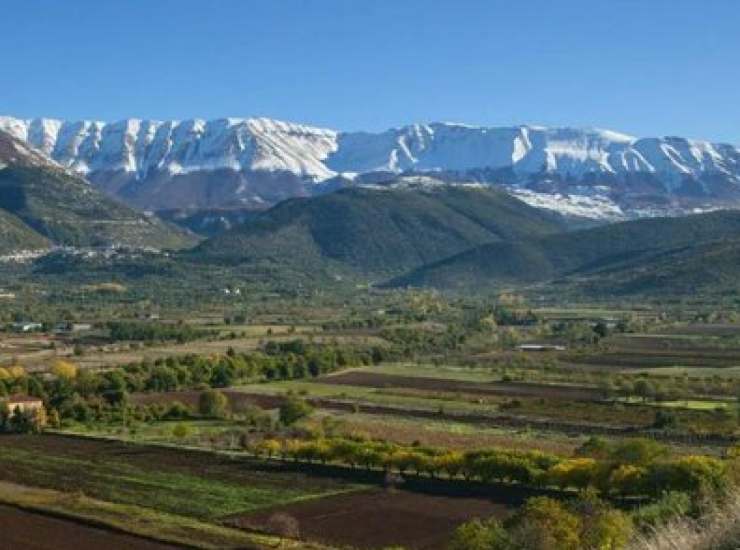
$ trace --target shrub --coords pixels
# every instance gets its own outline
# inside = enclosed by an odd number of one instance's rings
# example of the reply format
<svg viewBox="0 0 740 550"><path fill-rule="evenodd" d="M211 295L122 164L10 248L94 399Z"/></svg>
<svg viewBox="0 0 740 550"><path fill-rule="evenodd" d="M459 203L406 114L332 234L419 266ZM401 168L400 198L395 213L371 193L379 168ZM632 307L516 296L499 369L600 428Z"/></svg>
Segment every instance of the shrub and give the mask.
<svg viewBox="0 0 740 550"><path fill-rule="evenodd" d="M76 378L78 371L77 366L72 362L60 359L54 362L51 371L56 377L65 380L72 380Z"/></svg>
<svg viewBox="0 0 740 550"><path fill-rule="evenodd" d="M705 491L716 492L723 490L726 486L725 463L715 458L704 456L685 456L669 462L654 462L647 467L646 478L647 491L653 495L659 495L667 488L694 494Z"/></svg>
<svg viewBox="0 0 740 550"><path fill-rule="evenodd" d="M279 418L282 423L287 426L293 425L299 420L310 415L313 409L305 400L294 396L289 396L279 409Z"/></svg>
<svg viewBox="0 0 740 550"><path fill-rule="evenodd" d="M575 450L575 456L580 457L587 457L600 459L604 459L608 457L611 451L611 446L607 440L598 436L592 436Z"/></svg>
<svg viewBox="0 0 740 550"><path fill-rule="evenodd" d="M620 464L624 464L645 465L659 458L666 456L668 452L665 446L653 440L641 438L637 438L618 443L612 450L610 454L611 459Z"/></svg>
<svg viewBox="0 0 740 550"><path fill-rule="evenodd" d="M583 492L581 496L570 505L570 510L580 518L581 525L579 535L581 548L605 550L617 550L623 548L632 537L634 529L632 520L628 515L619 510L613 508L599 498L593 490Z"/></svg>
<svg viewBox="0 0 740 550"><path fill-rule="evenodd" d="M657 501L640 507L633 512L632 516L634 521L639 528L644 530L661 526L666 524L675 519L688 513L691 508L691 498L687 493L672 491L663 494Z"/></svg>
<svg viewBox="0 0 740 550"><path fill-rule="evenodd" d="M640 494L644 491L645 478L646 472L644 468L628 464L618 466L611 471L605 486L601 489L606 492L612 492L619 495Z"/></svg>
<svg viewBox="0 0 740 550"><path fill-rule="evenodd" d="M575 550L582 548L580 542L580 534L581 524L579 518L564 507L559 501L546 497L535 497L528 500L506 524L513 543L514 548L529 548L541 550Z"/></svg>
<svg viewBox="0 0 740 550"><path fill-rule="evenodd" d="M190 432L190 428L185 424L178 424L174 426L172 432L174 437L178 439L183 439L188 436Z"/></svg>
<svg viewBox="0 0 740 550"><path fill-rule="evenodd" d="M201 415L213 418L222 418L226 416L228 407L228 399L223 393L217 390L208 390L201 393L199 400L199 411Z"/></svg>
<svg viewBox="0 0 740 550"><path fill-rule="evenodd" d="M163 418L168 420L185 419L191 416L191 411L189 407L181 402L177 401L173 401L169 406L163 413Z"/></svg>
<svg viewBox="0 0 740 550"><path fill-rule="evenodd" d="M494 519L485 521L474 519L459 526L455 531L449 545L449 550L506 550L511 548L511 542L508 534L498 521Z"/></svg>
<svg viewBox="0 0 740 550"><path fill-rule="evenodd" d="M589 458L576 458L563 461L551 467L547 472L546 477L549 483L563 488L572 487L580 489L584 489L595 484L597 476L599 465L595 459Z"/></svg>

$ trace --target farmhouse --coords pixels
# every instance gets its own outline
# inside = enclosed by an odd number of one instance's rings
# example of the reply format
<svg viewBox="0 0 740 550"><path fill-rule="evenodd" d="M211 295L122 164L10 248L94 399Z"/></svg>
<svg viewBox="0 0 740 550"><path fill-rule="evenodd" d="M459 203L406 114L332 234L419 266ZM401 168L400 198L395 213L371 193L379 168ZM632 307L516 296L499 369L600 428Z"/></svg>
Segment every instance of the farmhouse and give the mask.
<svg viewBox="0 0 740 550"><path fill-rule="evenodd" d="M43 402L40 398L26 395L14 395L0 401L0 402L4 401L7 405L9 410L12 411L19 410L24 413L28 411L36 411L44 408Z"/></svg>
<svg viewBox="0 0 740 550"><path fill-rule="evenodd" d="M46 425L46 412L43 401L40 398L26 395L13 395L0 401L0 405L5 405L12 416L18 413L27 416L33 419L34 424L40 427Z"/></svg>
<svg viewBox="0 0 740 550"><path fill-rule="evenodd" d="M38 331L42 330L43 326L41 323L31 322L18 322L13 324L13 329L17 332L24 332L22 333Z"/></svg>

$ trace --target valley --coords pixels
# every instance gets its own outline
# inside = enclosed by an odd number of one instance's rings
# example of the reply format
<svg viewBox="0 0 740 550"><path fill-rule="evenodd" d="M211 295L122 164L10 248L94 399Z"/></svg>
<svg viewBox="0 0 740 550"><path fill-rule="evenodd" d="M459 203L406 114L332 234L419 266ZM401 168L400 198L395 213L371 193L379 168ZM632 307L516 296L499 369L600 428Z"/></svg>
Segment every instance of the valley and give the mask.
<svg viewBox="0 0 740 550"><path fill-rule="evenodd" d="M739 265L736 254L740 215L732 209L645 219L637 215L589 216L607 203L570 197L569 209L554 208L536 191L518 190L460 172L362 174L346 182L328 168L314 184L321 192L275 189L274 203L157 204L168 210L146 212L123 203L129 183L105 176L116 192L80 177L81 164L50 145L38 152L0 130L0 463L0 523L8 521L11 547L31 531L69 533L82 549L109 538L111 547L193 548L456 549L470 529L491 530L518 548L534 548L532 540L548 531L541 514L571 518L576 548L623 548L705 508L705 498L725 503L737 490L740 380ZM264 121L245 125L261 136L287 132L293 144L327 139L318 155L333 162L356 162L331 143L372 141ZM325 169L301 156L287 159L298 172ZM54 126L32 121L34 132ZM178 126L151 126L156 134ZM410 169L427 166L420 156Z"/></svg>
<svg viewBox="0 0 740 550"><path fill-rule="evenodd" d="M284 547L446 548L458 525L479 516L513 523L528 499L545 498L576 503L579 491L591 486L618 514L631 515L637 530L652 528L647 512L662 502L652 477L679 467L690 477L667 480L675 494L692 494L700 482L725 484L736 467L739 336L732 307L714 304L594 304L531 306L522 295L503 294L473 299L421 290L283 297L277 302L248 291L221 302L203 302L197 309L161 304L155 316L111 323L127 309L124 294L89 294L84 303L86 324L75 331L16 332L11 323L1 332L0 383L10 396L23 387L48 401L52 416L43 435L0 435L0 502L45 514L63 514L70 521L92 522L99 529L123 530L163 545L186 542L194 547ZM637 465L641 477L622 483L615 473ZM22 493L3 492L3 482L25 487ZM347 522L363 523L363 529L343 530ZM691 470L696 460L709 470Z"/></svg>
<svg viewBox="0 0 740 550"><path fill-rule="evenodd" d="M0 116L0 550L740 550L740 153L737 54L740 50L740 2L567 0L430 2L379 0L23 1L2 2Z"/></svg>

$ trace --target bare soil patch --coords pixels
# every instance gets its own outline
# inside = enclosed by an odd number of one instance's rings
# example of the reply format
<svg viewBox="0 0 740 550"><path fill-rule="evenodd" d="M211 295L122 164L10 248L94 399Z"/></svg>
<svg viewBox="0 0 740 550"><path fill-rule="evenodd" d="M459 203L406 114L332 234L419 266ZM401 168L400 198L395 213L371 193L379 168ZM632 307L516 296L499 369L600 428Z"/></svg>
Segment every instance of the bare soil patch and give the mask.
<svg viewBox="0 0 740 550"><path fill-rule="evenodd" d="M316 380L321 383L329 384L381 388L406 388L433 391L455 392L478 395L495 395L515 397L528 397L565 400L572 401L595 401L603 398L602 392L595 388L591 388L561 385L540 384L520 382L504 382L476 383L437 378L406 376L354 371L323 377Z"/></svg>
<svg viewBox="0 0 740 550"><path fill-rule="evenodd" d="M373 549L394 545L417 550L441 550L445 548L454 529L461 523L477 517L506 517L522 502L523 494L503 489L499 493L490 497L476 496L456 496L399 490L395 491L375 490L311 500L254 514L231 518L227 523L237 527L260 531L267 530L276 514L286 514L297 522L302 539L332 545L349 545L356 548Z"/></svg>
<svg viewBox="0 0 740 550"><path fill-rule="evenodd" d="M616 350L594 354L572 355L565 358L566 361L575 364L628 369L633 368L668 367L680 366L691 367L727 367L740 365L740 350L723 351L700 348L672 349L646 349Z"/></svg>
<svg viewBox="0 0 740 550"><path fill-rule="evenodd" d="M102 548L109 550L170 550L181 547L153 541L143 538L85 525L69 520L65 520L6 506L0 505L0 550L16 550L20 549L31 550L98 550Z"/></svg>

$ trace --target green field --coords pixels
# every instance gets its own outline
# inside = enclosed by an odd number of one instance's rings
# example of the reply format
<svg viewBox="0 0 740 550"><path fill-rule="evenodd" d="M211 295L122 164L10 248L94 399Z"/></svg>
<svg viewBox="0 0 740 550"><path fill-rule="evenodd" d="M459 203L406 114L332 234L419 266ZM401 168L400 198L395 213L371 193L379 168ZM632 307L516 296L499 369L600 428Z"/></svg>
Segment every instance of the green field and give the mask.
<svg viewBox="0 0 740 550"><path fill-rule="evenodd" d="M267 507L354 490L355 486L329 480L313 480L307 477L253 470L247 464L234 461L232 465L220 458L212 469L207 466L214 459L202 454L178 456L188 451L171 449L149 449L145 454L131 446L130 457L125 444L99 444L95 442L52 436L45 436L22 441L18 438L4 446L0 461L0 479L28 485L77 492L105 501L148 507L164 512L206 520L214 520L228 515L258 510ZM91 450L86 457L85 449Z"/></svg>
<svg viewBox="0 0 740 550"><path fill-rule="evenodd" d="M358 371L405 376L428 377L449 380L483 383L498 381L500 377L493 373L490 368L480 368L464 367L452 365L441 365L406 363L387 363L370 367L365 367L353 369Z"/></svg>
<svg viewBox="0 0 740 550"><path fill-rule="evenodd" d="M684 376L701 378L712 377L719 377L732 379L740 377L740 366L728 367L689 367L675 366L673 367L658 367L638 369L631 369L627 372L638 374L642 373L669 376Z"/></svg>
<svg viewBox="0 0 740 550"><path fill-rule="evenodd" d="M664 408L683 409L699 411L731 410L736 404L730 401L689 399L683 400L675 400L657 401L643 402L635 398L629 399L621 399L620 402L645 404L660 408Z"/></svg>

